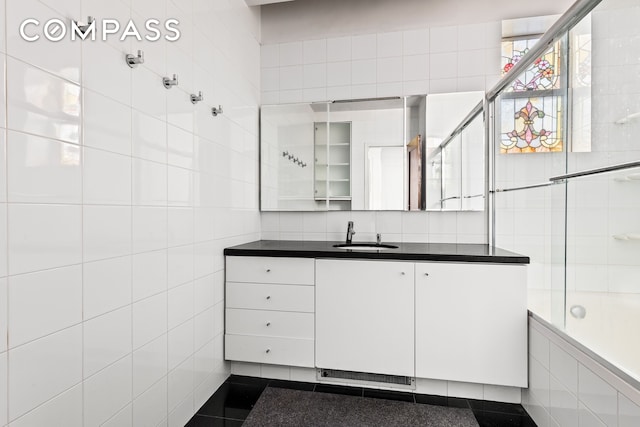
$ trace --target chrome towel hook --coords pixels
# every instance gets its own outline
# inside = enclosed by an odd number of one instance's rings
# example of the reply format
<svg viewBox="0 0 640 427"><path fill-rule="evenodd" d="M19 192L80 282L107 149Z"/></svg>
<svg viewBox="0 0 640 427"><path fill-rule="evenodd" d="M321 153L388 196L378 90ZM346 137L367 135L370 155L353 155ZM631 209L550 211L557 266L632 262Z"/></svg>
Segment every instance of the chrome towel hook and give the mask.
<svg viewBox="0 0 640 427"><path fill-rule="evenodd" d="M173 78L171 79L167 77L164 77L163 80L163 85L168 89L175 85L178 85L178 76L175 74L173 74Z"/></svg>
<svg viewBox="0 0 640 427"><path fill-rule="evenodd" d="M135 56L131 54L127 54L126 57L126 61L127 65L131 68L135 68L138 64L143 64L144 62L144 53L141 49L137 51L137 56Z"/></svg>
<svg viewBox="0 0 640 427"><path fill-rule="evenodd" d="M75 23L78 29L84 34L91 26L94 23L95 19L94 17L90 16L88 16L87 19L87 24L81 25L79 21L75 21Z"/></svg>
<svg viewBox="0 0 640 427"><path fill-rule="evenodd" d="M221 105L217 106L219 107L212 107L211 111L213 116L215 117L218 115L223 113L223 109Z"/></svg>
<svg viewBox="0 0 640 427"><path fill-rule="evenodd" d="M191 102L194 104L196 104L204 99L203 97L202 90L201 92L200 90L198 95L192 94L190 96Z"/></svg>

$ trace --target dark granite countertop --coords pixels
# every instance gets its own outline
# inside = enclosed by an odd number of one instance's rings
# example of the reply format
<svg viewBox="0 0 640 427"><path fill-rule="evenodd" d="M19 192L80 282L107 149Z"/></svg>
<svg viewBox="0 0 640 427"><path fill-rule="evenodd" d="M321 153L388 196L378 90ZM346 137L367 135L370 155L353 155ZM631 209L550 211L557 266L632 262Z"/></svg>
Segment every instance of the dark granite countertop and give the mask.
<svg viewBox="0 0 640 427"><path fill-rule="evenodd" d="M345 243L333 241L294 241L260 240L224 249L224 255L241 256L320 258L376 259L391 260L465 262L528 264L530 261L529 257L484 244L421 243L407 243L385 242L383 243L397 245L398 249L368 250L353 250L333 247L334 244Z"/></svg>

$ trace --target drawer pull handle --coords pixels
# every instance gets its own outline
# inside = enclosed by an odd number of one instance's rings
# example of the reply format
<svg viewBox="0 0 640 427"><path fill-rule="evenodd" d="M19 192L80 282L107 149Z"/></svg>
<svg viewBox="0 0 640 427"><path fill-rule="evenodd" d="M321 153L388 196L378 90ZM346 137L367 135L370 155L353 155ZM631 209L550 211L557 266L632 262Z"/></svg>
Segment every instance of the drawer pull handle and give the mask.
<svg viewBox="0 0 640 427"><path fill-rule="evenodd" d="M402 274L403 276L407 274L405 272L401 272L401 276Z"/></svg>
<svg viewBox="0 0 640 427"><path fill-rule="evenodd" d="M271 322L267 322L266 325L268 328L271 324Z"/></svg>
<svg viewBox="0 0 640 427"><path fill-rule="evenodd" d="M266 299L269 300L271 299L271 296L267 296Z"/></svg>
<svg viewBox="0 0 640 427"><path fill-rule="evenodd" d="M425 276L429 276L429 273L424 273Z"/></svg>
<svg viewBox="0 0 640 427"><path fill-rule="evenodd" d="M266 353L270 353L271 350L270 349L266 349Z"/></svg>
<svg viewBox="0 0 640 427"><path fill-rule="evenodd" d="M271 272L271 269L266 269L266 272L269 273Z"/></svg>

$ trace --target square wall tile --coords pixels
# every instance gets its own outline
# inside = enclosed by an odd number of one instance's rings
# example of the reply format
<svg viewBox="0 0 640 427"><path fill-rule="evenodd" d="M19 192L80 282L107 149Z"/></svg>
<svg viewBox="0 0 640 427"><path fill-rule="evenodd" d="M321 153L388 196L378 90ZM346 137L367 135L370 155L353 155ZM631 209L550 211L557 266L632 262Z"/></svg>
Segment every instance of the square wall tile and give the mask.
<svg viewBox="0 0 640 427"><path fill-rule="evenodd" d="M194 353L194 322L192 318L168 332L168 369L172 370Z"/></svg>
<svg viewBox="0 0 640 427"><path fill-rule="evenodd" d="M303 42L291 42L289 43L281 43L279 46L279 66L284 67L294 65L298 65L303 63Z"/></svg>
<svg viewBox="0 0 640 427"><path fill-rule="evenodd" d="M274 67L280 66L279 57L280 46L277 44L270 44L266 45L262 45L260 50L261 58L261 68Z"/></svg>
<svg viewBox="0 0 640 427"><path fill-rule="evenodd" d="M331 38L327 39L327 62L351 61L352 57L352 42L351 37L339 37L335 38Z"/></svg>
<svg viewBox="0 0 640 427"><path fill-rule="evenodd" d="M371 59L369 60L356 60L352 61L351 80L352 84L355 85L371 84L376 83L376 78L377 64L375 59Z"/></svg>
<svg viewBox="0 0 640 427"><path fill-rule="evenodd" d="M114 258L93 262L87 262L83 264L83 309L84 319L90 319L116 309L122 307L131 303L132 289L132 260L130 256ZM160 263L154 266L153 270L163 270L157 267Z"/></svg>
<svg viewBox="0 0 640 427"><path fill-rule="evenodd" d="M550 372L558 381L572 393L576 396L578 393L578 361L554 343L550 343Z"/></svg>
<svg viewBox="0 0 640 427"><path fill-rule="evenodd" d="M580 401L592 412L606 424L612 426L617 425L618 419L618 401L617 403L618 393L614 388L601 378L587 368L580 364L578 370L578 396Z"/></svg>
<svg viewBox="0 0 640 427"><path fill-rule="evenodd" d="M430 53L456 52L458 49L458 26L447 26L445 27L436 27L430 28Z"/></svg>
<svg viewBox="0 0 640 427"><path fill-rule="evenodd" d="M11 160L7 164L8 201L16 203L54 203L79 204L82 200L82 167L81 150L79 146L29 135L22 133L9 131L7 135L7 158Z"/></svg>
<svg viewBox="0 0 640 427"><path fill-rule="evenodd" d="M303 64L312 64L325 63L327 60L327 39L320 39L318 40L308 40L303 42Z"/></svg>
<svg viewBox="0 0 640 427"><path fill-rule="evenodd" d="M352 63L349 61L343 61L341 62L332 62L327 64L327 86L346 86L351 85L352 81ZM338 97L334 97L337 99L342 99L344 98ZM333 98L329 93L328 94L329 98Z"/></svg>
<svg viewBox="0 0 640 427"><path fill-rule="evenodd" d="M130 106L116 101L91 90L84 90L83 144L84 146L96 148L125 155L131 155L131 123L132 111ZM115 122L119 126L113 126Z"/></svg>
<svg viewBox="0 0 640 427"><path fill-rule="evenodd" d="M56 425L68 427L83 427L82 409L82 385L79 384L64 392L24 415L20 418L12 422L10 426L23 427L27 427L49 425Z"/></svg>
<svg viewBox="0 0 640 427"><path fill-rule="evenodd" d="M92 261L114 257L118 257L130 254L132 249L132 208L129 206L95 206L85 205L83 209L83 249L85 261Z"/></svg>
<svg viewBox="0 0 640 427"><path fill-rule="evenodd" d="M132 296L134 302L159 293L167 289L167 250L160 250L158 251L146 252L133 255Z"/></svg>
<svg viewBox="0 0 640 427"><path fill-rule="evenodd" d="M366 35L351 36L351 40L352 60L374 59L377 55L377 38L376 34L370 34Z"/></svg>
<svg viewBox="0 0 640 427"><path fill-rule="evenodd" d="M167 362L168 364L167 353L168 349L167 334L163 335L140 348L133 353L133 394L135 398L149 389L153 384L157 382L167 374Z"/></svg>
<svg viewBox="0 0 640 427"><path fill-rule="evenodd" d="M133 207L133 249L134 253L139 253L167 248L167 208L159 207Z"/></svg>
<svg viewBox="0 0 640 427"><path fill-rule="evenodd" d="M579 427L578 401L576 395L571 393L552 376L550 377L550 405L549 412L551 416L560 426L567 427Z"/></svg>
<svg viewBox="0 0 640 427"><path fill-rule="evenodd" d="M84 154L83 187L83 203L88 204L117 205L130 205L132 200L132 190L131 179L132 161L131 157L85 147L83 149Z"/></svg>
<svg viewBox="0 0 640 427"><path fill-rule="evenodd" d="M404 56L425 54L429 52L430 45L429 40L429 29L422 29L408 30L403 32L403 54Z"/></svg>
<svg viewBox="0 0 640 427"><path fill-rule="evenodd" d="M299 89L303 87L303 66L299 65L295 66L280 67L279 72L280 90L288 90Z"/></svg>
<svg viewBox="0 0 640 427"><path fill-rule="evenodd" d="M8 216L11 220L11 226L8 238L9 274L20 274L45 269L80 263L82 259L82 207L69 205L33 205L11 204L8 210Z"/></svg>
<svg viewBox="0 0 640 427"><path fill-rule="evenodd" d="M83 331L84 335L83 343L84 377L87 378L108 366L131 352L132 338L131 340L132 328L131 324L132 312L131 306L128 306L123 308L100 316L92 319L85 322Z"/></svg>
<svg viewBox="0 0 640 427"><path fill-rule="evenodd" d="M326 86L327 82L327 65L323 63L321 64L313 64L305 65L303 69L303 84L305 88L315 88L322 87Z"/></svg>
<svg viewBox="0 0 640 427"><path fill-rule="evenodd" d="M377 58L383 58L397 56L401 56L403 51L403 32L390 32L386 33L377 33Z"/></svg>
<svg viewBox="0 0 640 427"><path fill-rule="evenodd" d="M82 69L83 75L83 87L87 88L113 99L125 105L130 106L132 101L132 77L146 69L143 67L139 67L134 74L129 67L122 67L123 56L131 51L123 47L117 48L108 43L90 43L81 43L82 49L83 65ZM150 79L150 72L144 72L151 83L161 84L161 80L154 79Z"/></svg>
<svg viewBox="0 0 640 427"><path fill-rule="evenodd" d="M168 249L167 260L167 278L168 288L172 288L188 282L194 279L195 259L194 245L186 245L184 246L173 247Z"/></svg>
<svg viewBox="0 0 640 427"><path fill-rule="evenodd" d="M167 202L167 166L163 164L148 161L139 159L134 159L133 164L133 204L137 206L166 206Z"/></svg>
<svg viewBox="0 0 640 427"><path fill-rule="evenodd" d="M167 163L167 124L161 120L133 109L132 116L132 155L135 157L160 163Z"/></svg>
<svg viewBox="0 0 640 427"><path fill-rule="evenodd" d="M403 59L403 65L402 69L403 73L403 81L410 81L425 80L429 78L430 67L429 66L429 56L426 54L406 56ZM415 92L418 93L427 93L425 92Z"/></svg>
<svg viewBox="0 0 640 427"><path fill-rule="evenodd" d="M129 403L132 399L131 386L132 358L128 356L115 363L99 373L84 382L84 425L101 425Z"/></svg>
<svg viewBox="0 0 640 427"><path fill-rule="evenodd" d="M279 68L266 68L261 71L261 91L275 91L279 90L280 72Z"/></svg>
<svg viewBox="0 0 640 427"><path fill-rule="evenodd" d="M457 78L458 67L457 62L458 60L457 53L430 53L430 68L429 73L431 79L448 79Z"/></svg>
<svg viewBox="0 0 640 427"><path fill-rule="evenodd" d="M147 422L151 425L161 426L167 424L162 424L162 420L167 416L167 402L168 396L167 379L163 378L134 400L133 405L133 426L145 425Z"/></svg>
<svg viewBox="0 0 640 427"><path fill-rule="evenodd" d="M489 47L486 40L488 31L487 30L488 25L484 23L479 24L469 24L458 26L458 46L460 50L482 49Z"/></svg>
<svg viewBox="0 0 640 427"><path fill-rule="evenodd" d="M11 420L20 416L76 384L82 380L82 326L78 325L21 346L9 351L9 394L11 398L9 402L9 416Z"/></svg>
<svg viewBox="0 0 640 427"><path fill-rule="evenodd" d="M173 411L193 390L193 385L194 381L193 377L194 361L193 357L190 357L168 374L168 405L169 411Z"/></svg>
<svg viewBox="0 0 640 427"><path fill-rule="evenodd" d="M136 349L159 337L167 332L167 293L162 293L133 304L133 348Z"/></svg>
<svg viewBox="0 0 640 427"><path fill-rule="evenodd" d="M169 290L168 293L168 329L170 330L192 318L194 314L194 286L192 281L188 283Z"/></svg>
<svg viewBox="0 0 640 427"><path fill-rule="evenodd" d="M13 348L17 346L82 322L82 269L80 265L9 277L8 283L9 313L9 347Z"/></svg>
<svg viewBox="0 0 640 427"><path fill-rule="evenodd" d="M385 58L379 58L377 61L377 83L400 82L403 80L403 61L402 57L387 57Z"/></svg>

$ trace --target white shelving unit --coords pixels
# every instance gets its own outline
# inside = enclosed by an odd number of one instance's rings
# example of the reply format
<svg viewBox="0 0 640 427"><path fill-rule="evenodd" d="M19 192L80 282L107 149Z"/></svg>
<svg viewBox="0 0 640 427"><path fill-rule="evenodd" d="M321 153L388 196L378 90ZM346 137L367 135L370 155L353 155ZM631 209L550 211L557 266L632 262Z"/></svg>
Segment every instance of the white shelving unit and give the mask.
<svg viewBox="0 0 640 427"><path fill-rule="evenodd" d="M314 194L315 200L345 203L351 201L351 122L315 122L314 155L315 159L314 168Z"/></svg>

